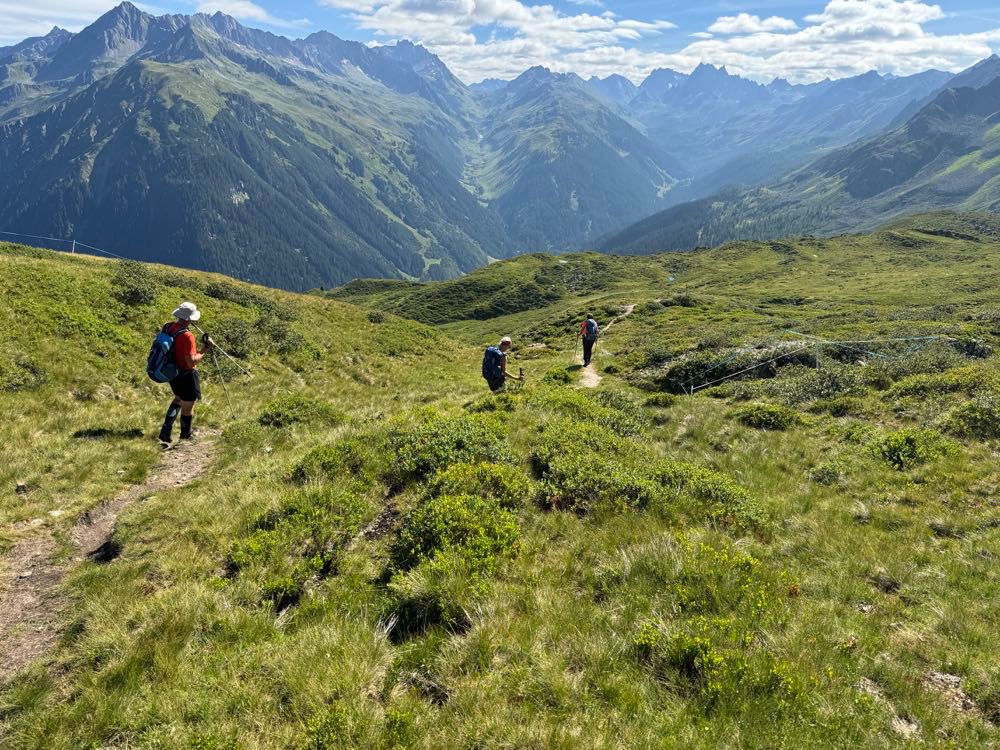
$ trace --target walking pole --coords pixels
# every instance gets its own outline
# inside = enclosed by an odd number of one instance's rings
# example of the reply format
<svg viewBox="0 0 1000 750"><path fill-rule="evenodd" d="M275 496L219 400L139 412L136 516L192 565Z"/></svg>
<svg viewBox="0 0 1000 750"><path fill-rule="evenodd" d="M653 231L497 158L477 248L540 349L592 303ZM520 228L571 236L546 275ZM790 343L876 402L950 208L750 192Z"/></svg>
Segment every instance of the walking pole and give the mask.
<svg viewBox="0 0 1000 750"><path fill-rule="evenodd" d="M578 335L575 340L574 348L571 363L575 363L575 357L580 345L580 336Z"/></svg>
<svg viewBox="0 0 1000 750"><path fill-rule="evenodd" d="M252 377L251 373L244 367L231 355L219 346L214 344L213 351L217 350L220 352L230 360L246 375ZM209 336L203 329L192 323L191 325L197 330L205 336Z"/></svg>
<svg viewBox="0 0 1000 750"><path fill-rule="evenodd" d="M230 408L231 416L234 421L237 419L234 407L233 406L226 381L223 374L221 367L214 349L212 351L212 358L223 386L229 408Z"/></svg>

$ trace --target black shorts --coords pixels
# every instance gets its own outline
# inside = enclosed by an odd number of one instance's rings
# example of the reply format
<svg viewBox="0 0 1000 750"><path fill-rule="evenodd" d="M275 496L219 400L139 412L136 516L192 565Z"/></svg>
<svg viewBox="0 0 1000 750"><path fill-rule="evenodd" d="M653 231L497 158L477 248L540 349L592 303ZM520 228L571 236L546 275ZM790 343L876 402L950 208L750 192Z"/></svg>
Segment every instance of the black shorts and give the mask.
<svg viewBox="0 0 1000 750"><path fill-rule="evenodd" d="M200 380L197 370L183 371L169 383L170 387L177 399L190 402L201 400Z"/></svg>

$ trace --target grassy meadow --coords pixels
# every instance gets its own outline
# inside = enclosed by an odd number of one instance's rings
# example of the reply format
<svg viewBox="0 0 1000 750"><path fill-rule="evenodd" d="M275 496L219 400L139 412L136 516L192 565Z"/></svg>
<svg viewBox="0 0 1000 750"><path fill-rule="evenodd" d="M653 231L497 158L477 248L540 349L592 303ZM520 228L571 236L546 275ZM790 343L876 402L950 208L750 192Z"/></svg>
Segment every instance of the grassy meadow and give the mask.
<svg viewBox="0 0 1000 750"><path fill-rule="evenodd" d="M988 216L921 216L871 235L738 244L693 253L635 258L526 256L437 284L359 282L330 294L292 295L203 274L1 246L0 414L9 432L0 477L0 550L44 529L63 539L77 516L145 476L157 463L155 436L168 396L142 372L150 339L178 302L190 298L204 310L203 326L254 373L248 379L226 364L236 419L209 365L195 425L220 430L204 447L216 453L210 472L188 487L148 497L125 512L114 533L123 553L110 563L83 562L66 581L65 631L56 652L0 688L0 743L6 748L803 748L988 747L1000 745L1000 676L995 643L1000 613L998 470L1000 387L993 351L1000 337L1000 223ZM480 349L505 333L516 338L512 366L526 369L526 385L492 397L479 378ZM614 324L597 346L598 389L584 389L572 360L574 327L587 310Z"/></svg>

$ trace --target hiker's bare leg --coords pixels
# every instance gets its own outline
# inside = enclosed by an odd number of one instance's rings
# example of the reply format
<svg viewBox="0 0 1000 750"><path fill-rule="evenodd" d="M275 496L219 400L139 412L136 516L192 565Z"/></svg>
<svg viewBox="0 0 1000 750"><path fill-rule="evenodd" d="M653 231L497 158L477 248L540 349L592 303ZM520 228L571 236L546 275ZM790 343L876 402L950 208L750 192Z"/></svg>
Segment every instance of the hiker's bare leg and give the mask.
<svg viewBox="0 0 1000 750"><path fill-rule="evenodd" d="M175 403L179 404L181 408L181 415L188 417L192 416L195 403L194 401L185 401L175 400Z"/></svg>

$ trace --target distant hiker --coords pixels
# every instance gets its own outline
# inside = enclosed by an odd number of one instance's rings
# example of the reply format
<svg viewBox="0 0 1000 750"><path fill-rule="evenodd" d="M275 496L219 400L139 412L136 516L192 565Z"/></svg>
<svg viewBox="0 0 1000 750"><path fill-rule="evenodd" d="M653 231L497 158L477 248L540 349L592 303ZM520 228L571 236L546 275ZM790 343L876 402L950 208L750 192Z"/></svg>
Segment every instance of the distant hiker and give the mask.
<svg viewBox="0 0 1000 750"><path fill-rule="evenodd" d="M168 382L175 397L168 408L165 419L159 434L159 440L165 444L171 444L173 425L179 413L181 420L180 440L192 439L192 422L195 403L201 399L200 382L197 367L207 353L211 352L215 345L211 338L205 334L201 351L197 351L197 343L194 333L189 330L190 323L200 320L201 314L194 303L184 301L172 314L176 320L164 326L154 345L147 370L153 379L162 381L163 372L169 378ZM153 360L159 343L161 350L165 343L169 361L159 363L158 368ZM169 344L163 339L170 339Z"/></svg>
<svg viewBox="0 0 1000 750"><path fill-rule="evenodd" d="M589 366L592 356L594 345L599 335L599 327L592 315L588 313L585 320L581 324L579 336L583 339L583 349L584 367Z"/></svg>
<svg viewBox="0 0 1000 750"><path fill-rule="evenodd" d="M512 338L504 336L498 346L490 346L485 350L482 365L482 376L487 382L492 392L496 392L500 390L508 379L521 381L525 380L522 372L518 377L507 373L508 353L512 347Z"/></svg>

